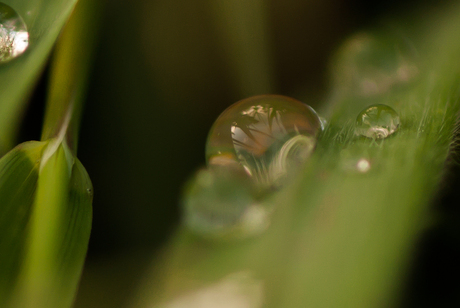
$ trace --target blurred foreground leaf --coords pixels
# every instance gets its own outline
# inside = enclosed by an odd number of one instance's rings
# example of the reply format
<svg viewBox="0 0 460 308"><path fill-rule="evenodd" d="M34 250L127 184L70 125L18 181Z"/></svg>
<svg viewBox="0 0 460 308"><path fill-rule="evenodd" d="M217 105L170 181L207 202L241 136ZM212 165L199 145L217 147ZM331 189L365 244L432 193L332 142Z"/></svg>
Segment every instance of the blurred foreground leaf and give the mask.
<svg viewBox="0 0 460 308"><path fill-rule="evenodd" d="M88 36L89 26L93 21L93 7L90 1L81 1L77 6L59 41L51 71L50 95L47 105L43 137L41 142L26 142L16 147L0 160L0 230L5 235L0 242L1 251L0 262L0 307L71 307L75 296L87 250L91 228L93 187L87 172L75 156L77 132L92 46L90 38L94 38L94 28ZM74 43L81 47L76 49Z"/></svg>
<svg viewBox="0 0 460 308"><path fill-rule="evenodd" d="M2 213L2 228L8 236L3 236L2 256L10 262L1 262L1 278L5 283L0 291L5 294L1 298L1 305L5 307L5 302L12 293L14 295L10 307L70 307L74 297L86 252L91 226L91 214L92 188L90 178L77 159L70 170L63 146L59 147L39 171L40 154L49 143L45 142L30 142L19 146L1 160L2 169L0 177L6 181L0 188L1 198L13 200L9 204L17 210ZM26 197L11 199L11 196L25 196ZM25 176L17 176L22 169ZM16 230L13 234L10 230Z"/></svg>
<svg viewBox="0 0 460 308"><path fill-rule="evenodd" d="M330 124L321 137L316 151L303 173L294 183L267 202L273 202L277 208L271 218L271 225L264 235L257 238L233 242L201 239L184 228L179 229L133 302L131 307L217 307L224 304L235 303L233 307L359 307L396 306L415 245L421 233L433 220L429 205L439 187L451 146L455 141L456 122L460 106L460 33L459 6L455 5L438 16L433 14L429 21L423 16L410 30L420 55L420 74L417 81L403 89L389 88L383 93L365 98L342 96L331 102L331 115ZM401 128L396 134L379 141L354 136L354 121L361 110L371 104L385 104L391 106L401 115ZM361 158L370 162L370 170L362 172L354 167ZM243 291L248 284L258 291L251 294ZM380 52L383 64L387 59L386 52Z"/></svg>
<svg viewBox="0 0 460 308"><path fill-rule="evenodd" d="M34 85L35 81L39 75L61 30L69 16L77 0L4 0L3 2L16 10L26 23L29 33L29 46L25 53L12 61L0 64L0 155L12 148L25 106L28 97Z"/></svg>

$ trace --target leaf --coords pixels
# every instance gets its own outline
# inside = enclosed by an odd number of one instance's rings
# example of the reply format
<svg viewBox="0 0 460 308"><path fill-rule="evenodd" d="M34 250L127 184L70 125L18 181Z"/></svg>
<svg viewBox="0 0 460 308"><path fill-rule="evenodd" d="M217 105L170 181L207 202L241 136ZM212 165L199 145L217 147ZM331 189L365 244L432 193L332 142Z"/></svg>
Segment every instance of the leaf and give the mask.
<svg viewBox="0 0 460 308"><path fill-rule="evenodd" d="M92 187L88 176L81 164L77 161L70 171L64 147L61 145L45 164L40 172L31 220L29 224L29 236L23 265L15 292L12 306L37 307L69 307L73 300L78 283L86 252L91 226L91 213Z"/></svg>
<svg viewBox="0 0 460 308"><path fill-rule="evenodd" d="M55 137L59 132L64 119L69 111L71 112L71 120L67 133L67 142L71 149L76 150L78 138L78 133L81 113L83 108L82 104L86 91L87 81L99 27L98 15L100 11L101 5L92 1L84 0L80 0L74 12L58 42L54 56L51 65L52 72L49 87L49 93L41 140L46 140Z"/></svg>
<svg viewBox="0 0 460 308"><path fill-rule="evenodd" d="M32 206L37 185L39 164L42 151L47 142L29 142L18 146L0 159L0 235L0 251L3 251L0 255L0 306L5 306L5 300L11 292L19 270L24 249L24 243L27 237L26 226L30 218L30 210Z"/></svg>
<svg viewBox="0 0 460 308"><path fill-rule="evenodd" d="M2 233L0 244L0 306L5 307L8 300L11 307L70 307L74 298L86 253L91 228L92 212L92 184L84 168L77 159L70 170L67 155L62 144L40 170L40 160L48 142L28 142L18 146L0 160L0 229Z"/></svg>
<svg viewBox="0 0 460 308"><path fill-rule="evenodd" d="M237 281L223 288L216 287L231 276L243 274L262 287L263 307L396 307L414 247L422 232L432 221L430 204L441 182L451 145L455 142L456 121L460 110L460 63L457 58L460 51L460 21L458 17L460 8L457 4L436 18L425 24L425 14L414 28L417 34L422 73L414 84L402 89L391 89L382 95L368 98L341 97L330 106L332 113L330 124L319 140L317 149L301 175L288 187L270 200L276 207L269 229L260 237L242 241L228 242L221 240L211 241L194 236L190 230L181 227L172 239L162 257L155 265L139 293L133 300L132 307L177 307L183 298L200 300L201 306L216 306L217 300L223 297L242 306L255 308L262 307L257 294L252 297L241 297L237 291L245 282ZM359 112L369 104L387 104L399 112L402 124L398 133L380 141L359 138L354 135L354 121ZM350 167L346 153L351 153L355 163L363 158L370 162L370 170L364 173Z"/></svg>
<svg viewBox="0 0 460 308"><path fill-rule="evenodd" d="M55 43L60 32L71 12L77 0L4 0L3 2L16 10L26 23L29 31L29 47L27 51L17 58L9 62L0 64L0 155L12 148L25 106L27 99L36 80L42 70L51 50Z"/></svg>
<svg viewBox="0 0 460 308"><path fill-rule="evenodd" d="M92 216L92 184L84 168L67 144L66 138L71 125L73 141L76 142L79 117L91 51L81 47L78 53L74 53L75 45L81 46L87 26L78 27L79 23L86 21L91 5L83 6L79 4L63 33L55 53L56 57L52 68L51 95L48 101L45 122L50 134L45 135L42 142L31 142L20 145L11 151L0 160L0 181L0 202L0 218L0 229L8 235L1 244L2 252L1 256L8 262L1 262L0 270L0 307L70 307L73 302L84 263L90 235ZM79 62L66 72L68 76L62 77L62 72L69 68L69 59ZM52 93L59 93L58 97Z"/></svg>

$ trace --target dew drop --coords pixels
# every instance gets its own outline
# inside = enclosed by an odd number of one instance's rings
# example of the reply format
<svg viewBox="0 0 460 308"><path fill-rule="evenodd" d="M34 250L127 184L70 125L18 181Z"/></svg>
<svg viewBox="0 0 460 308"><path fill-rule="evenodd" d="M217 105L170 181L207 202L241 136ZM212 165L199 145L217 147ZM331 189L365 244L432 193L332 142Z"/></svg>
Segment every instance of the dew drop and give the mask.
<svg viewBox="0 0 460 308"><path fill-rule="evenodd" d="M360 112L357 118L356 123L355 134L369 138L376 139L383 139L396 132L400 125L400 120L399 116L394 109L386 105L380 104L370 106Z"/></svg>
<svg viewBox="0 0 460 308"><path fill-rule="evenodd" d="M278 188L306 161L315 148L317 135L321 130L321 122L315 111L309 106L289 97L277 95L262 95L248 98L240 101L227 108L218 118L212 127L208 136L206 148L206 155L208 166L236 166L244 169L257 185L259 189L267 191Z"/></svg>
<svg viewBox="0 0 460 308"><path fill-rule="evenodd" d="M188 228L195 233L207 237L217 237L228 236L245 237L261 233L268 227L268 208L259 204L256 199L256 193L253 182L247 174L241 169L214 166L207 169L199 170L188 184L185 191L182 201L183 209L183 221Z"/></svg>
<svg viewBox="0 0 460 308"><path fill-rule="evenodd" d="M349 148L341 151L340 154L340 164L343 170L347 172L358 173L366 173L371 170L372 166L371 160L368 157L368 155L363 155L362 151L358 148Z"/></svg>
<svg viewBox="0 0 460 308"><path fill-rule="evenodd" d="M356 168L358 172L363 173L365 173L370 170L371 166L370 162L366 159L365 158L361 158L356 164Z"/></svg>
<svg viewBox="0 0 460 308"><path fill-rule="evenodd" d="M14 9L4 3L0 3L0 63L10 61L23 53L27 49L29 42L29 34L23 20Z"/></svg>
<svg viewBox="0 0 460 308"><path fill-rule="evenodd" d="M416 79L419 74L419 66L416 61L417 53L412 44L406 39L400 35L391 35L379 33L358 33L347 40L339 49L333 61L333 79L336 87L351 96L366 97L374 97L387 92L391 89L402 87L409 84ZM388 33L393 32L389 30Z"/></svg>

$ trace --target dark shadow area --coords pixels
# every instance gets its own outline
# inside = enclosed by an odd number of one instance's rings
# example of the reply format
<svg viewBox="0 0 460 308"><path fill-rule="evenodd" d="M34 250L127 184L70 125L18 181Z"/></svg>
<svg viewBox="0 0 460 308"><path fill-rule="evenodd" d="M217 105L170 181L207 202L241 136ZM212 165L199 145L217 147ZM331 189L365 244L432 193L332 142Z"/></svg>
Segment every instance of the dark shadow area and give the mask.
<svg viewBox="0 0 460 308"><path fill-rule="evenodd" d="M43 127L44 115L45 106L48 87L50 66L48 62L45 68L38 81L34 91L31 96L29 103L26 108L18 134L18 143L20 143L32 140L40 140L42 127Z"/></svg>

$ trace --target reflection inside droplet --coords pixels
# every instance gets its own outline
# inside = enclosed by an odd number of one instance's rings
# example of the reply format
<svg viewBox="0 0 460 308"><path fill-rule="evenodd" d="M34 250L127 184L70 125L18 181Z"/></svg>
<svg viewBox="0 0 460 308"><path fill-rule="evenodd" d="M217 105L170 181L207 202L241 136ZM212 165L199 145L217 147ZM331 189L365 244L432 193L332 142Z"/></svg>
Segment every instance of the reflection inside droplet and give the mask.
<svg viewBox="0 0 460 308"><path fill-rule="evenodd" d="M333 77L336 87L349 95L355 96L368 97L382 94L387 92L391 89L408 84L414 80L419 74L419 68L416 62L416 50L408 40L399 35L389 35L381 33L360 33L353 36L344 43L339 49L333 63Z"/></svg>
<svg viewBox="0 0 460 308"><path fill-rule="evenodd" d="M257 200L256 195L256 191L252 181L248 175L239 168L213 166L207 169L199 170L190 182L187 187L182 201L184 209L183 214L183 219L186 226L195 233L207 237L219 237L224 236L245 237L255 235L264 231L268 226L269 222L268 211L267 207L260 205Z"/></svg>
<svg viewBox="0 0 460 308"><path fill-rule="evenodd" d="M248 98L238 102L231 106L221 114L212 127L209 134L206 149L206 154L208 165L236 164L242 167L256 183L260 190L269 190L281 186L284 180L289 177L291 172L297 171L314 150L316 143L316 138L321 129L321 123L319 117L311 107L291 98L277 95L265 95Z"/></svg>
<svg viewBox="0 0 460 308"><path fill-rule="evenodd" d="M29 35L25 24L21 17L9 6L3 3L0 3L0 62L6 62L22 54L27 49L29 42Z"/></svg>
<svg viewBox="0 0 460 308"><path fill-rule="evenodd" d="M394 109L386 105L380 104L370 106L361 111L358 116L356 122L355 134L369 138L376 139L382 139L387 137L397 131L400 125L400 120L399 116Z"/></svg>

